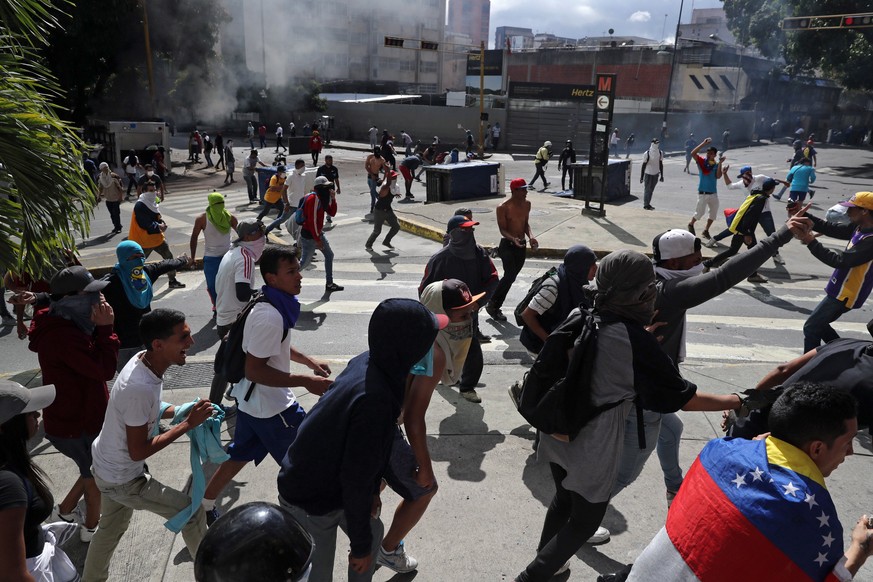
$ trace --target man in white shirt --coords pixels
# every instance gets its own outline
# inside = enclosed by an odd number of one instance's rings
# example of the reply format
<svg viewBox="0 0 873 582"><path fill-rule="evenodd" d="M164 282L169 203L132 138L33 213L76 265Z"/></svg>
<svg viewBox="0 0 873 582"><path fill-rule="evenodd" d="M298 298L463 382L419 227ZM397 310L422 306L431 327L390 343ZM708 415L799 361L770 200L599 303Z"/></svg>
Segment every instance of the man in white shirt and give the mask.
<svg viewBox="0 0 873 582"><path fill-rule="evenodd" d="M375 148L378 143L378 128L373 124L368 131L369 138L370 142L370 149L371 151Z"/></svg>
<svg viewBox="0 0 873 582"><path fill-rule="evenodd" d="M302 276L294 247L272 245L264 249L260 259L260 272L266 284L262 289L264 300L253 307L245 320L242 347L246 353L245 378L233 386L232 394L238 401L234 437L227 449L231 459L221 464L206 488L202 502L210 524L219 516L215 501L219 493L248 462L254 461L257 466L268 454L280 465L305 415L291 388L299 386L316 395L322 395L332 384L329 365L297 351L291 344L289 329L293 327L300 312L300 305L296 297L300 292ZM308 366L313 374L291 373L291 361Z"/></svg>
<svg viewBox="0 0 873 582"><path fill-rule="evenodd" d="M255 292L255 274L254 267L263 252L266 241L264 224L256 219L248 218L237 223L238 238L234 243L234 247L222 257L215 280L216 298L216 319L217 333L220 339L224 339L233 324ZM220 403L228 382L219 373L213 377L209 398L212 402Z"/></svg>
<svg viewBox="0 0 873 582"><path fill-rule="evenodd" d="M283 129L280 123L277 123L275 132L276 142L276 146L275 153L279 153L279 148L282 148L283 152L287 150L286 149L283 143Z"/></svg>
<svg viewBox="0 0 873 582"><path fill-rule="evenodd" d="M128 528L134 510L146 510L169 519L191 505L191 498L186 494L161 484L146 471L145 460L164 448L190 430L200 425L213 414L212 404L205 399L194 404L187 417L161 435L156 429L160 418L173 418L176 408L171 405L162 412L162 375L172 365L184 365L187 351L194 342L184 314L178 311L158 308L142 316L139 327L140 335L147 349L133 357L120 372L111 392L102 429L92 446L94 480L101 492L101 516L100 525L91 542L83 570L83 580L92 582L108 580L111 558L122 536ZM206 531L206 516L199 508L184 526L181 533L193 558Z"/></svg>
<svg viewBox="0 0 873 582"><path fill-rule="evenodd" d="M664 182L663 169L663 152L660 150L658 138L653 138L650 147L644 155L643 160L640 178L640 183L644 183L644 209L649 210L654 210L651 201L654 190L659 180Z"/></svg>

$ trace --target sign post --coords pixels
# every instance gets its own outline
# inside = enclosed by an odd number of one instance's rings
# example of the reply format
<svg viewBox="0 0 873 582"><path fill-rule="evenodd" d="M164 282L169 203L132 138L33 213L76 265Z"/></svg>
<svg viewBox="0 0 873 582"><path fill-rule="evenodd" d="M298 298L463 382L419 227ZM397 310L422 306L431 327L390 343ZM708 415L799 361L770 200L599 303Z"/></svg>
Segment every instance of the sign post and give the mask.
<svg viewBox="0 0 873 582"><path fill-rule="evenodd" d="M594 108L587 174L587 181L592 186L586 199L582 214L606 217L605 206L604 208L608 173L609 153L609 137L612 126L613 111L615 96L616 74L597 74L594 90ZM594 174L595 165L601 178L599 192L599 206L594 208L591 204L591 194L593 194Z"/></svg>

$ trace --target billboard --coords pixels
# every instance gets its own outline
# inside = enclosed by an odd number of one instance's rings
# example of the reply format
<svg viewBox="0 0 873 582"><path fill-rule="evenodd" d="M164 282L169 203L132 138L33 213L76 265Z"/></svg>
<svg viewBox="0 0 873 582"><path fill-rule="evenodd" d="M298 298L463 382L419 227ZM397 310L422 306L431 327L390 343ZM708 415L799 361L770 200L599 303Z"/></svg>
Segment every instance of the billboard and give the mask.
<svg viewBox="0 0 873 582"><path fill-rule="evenodd" d="M468 93L478 93L480 86L480 72L484 66L484 83L485 93L492 94L498 93L502 91L503 68L503 50L486 50L484 53L484 62L479 51L473 51L467 54L466 77L466 85Z"/></svg>

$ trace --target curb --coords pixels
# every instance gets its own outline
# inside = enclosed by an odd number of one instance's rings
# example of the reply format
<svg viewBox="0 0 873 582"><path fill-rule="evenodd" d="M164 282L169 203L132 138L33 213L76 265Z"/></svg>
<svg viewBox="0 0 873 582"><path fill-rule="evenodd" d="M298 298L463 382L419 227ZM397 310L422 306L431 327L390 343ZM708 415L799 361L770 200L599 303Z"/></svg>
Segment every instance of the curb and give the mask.
<svg viewBox="0 0 873 582"><path fill-rule="evenodd" d="M444 236L444 232L436 228L408 219L397 217L402 231L431 240L442 243ZM568 249L550 248L540 247L535 250L528 248L527 257L532 258L557 259L563 259ZM593 250L598 258L602 258L612 252L611 250ZM495 247L491 246L480 245L487 251L493 251ZM646 255L651 257L651 253L645 253Z"/></svg>

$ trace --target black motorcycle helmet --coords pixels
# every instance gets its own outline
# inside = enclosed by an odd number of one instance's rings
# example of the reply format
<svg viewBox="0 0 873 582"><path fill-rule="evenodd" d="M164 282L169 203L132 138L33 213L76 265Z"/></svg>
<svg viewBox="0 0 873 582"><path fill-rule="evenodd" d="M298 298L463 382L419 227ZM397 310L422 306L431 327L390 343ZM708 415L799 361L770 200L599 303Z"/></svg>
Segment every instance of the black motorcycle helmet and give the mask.
<svg viewBox="0 0 873 582"><path fill-rule="evenodd" d="M194 567L195 580L199 582L237 582L245 580L257 580L281 582L300 582L307 579L313 548L312 538L287 509L265 502L253 502L236 507L222 516L209 528L198 549Z"/></svg>

